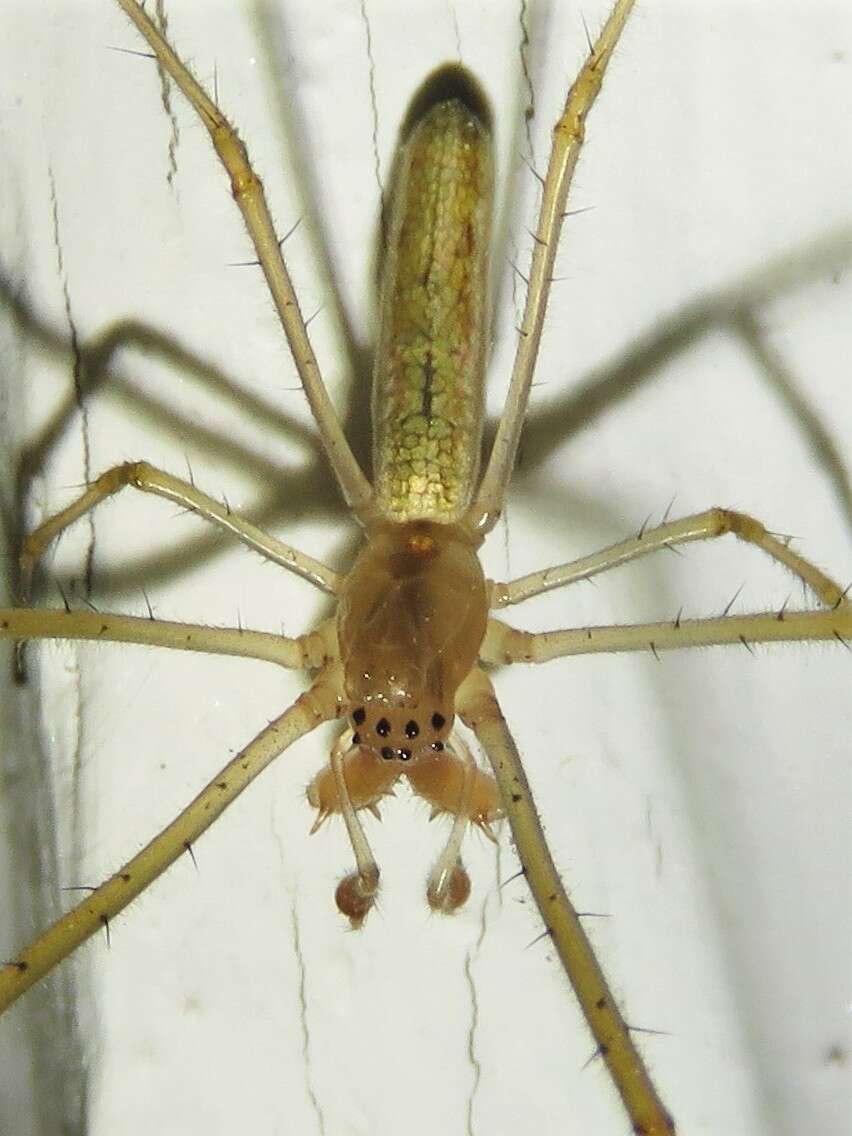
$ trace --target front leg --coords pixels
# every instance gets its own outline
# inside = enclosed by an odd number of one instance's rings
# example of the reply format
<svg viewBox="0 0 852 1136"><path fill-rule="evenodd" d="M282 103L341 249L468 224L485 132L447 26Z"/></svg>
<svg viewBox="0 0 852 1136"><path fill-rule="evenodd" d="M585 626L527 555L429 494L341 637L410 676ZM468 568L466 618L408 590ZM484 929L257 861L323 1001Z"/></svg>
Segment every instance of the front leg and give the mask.
<svg viewBox="0 0 852 1136"><path fill-rule="evenodd" d="M357 514L368 515L372 497L372 489L349 446L326 389L309 339L307 327L281 251L282 237L275 228L268 208L262 183L251 165L247 150L232 125L178 56L160 30L136 0L117 0L121 7L148 43L163 70L168 73L191 105L209 134L213 146L229 178L234 199L239 208L256 253L322 440L323 447L337 479L345 500Z"/></svg>

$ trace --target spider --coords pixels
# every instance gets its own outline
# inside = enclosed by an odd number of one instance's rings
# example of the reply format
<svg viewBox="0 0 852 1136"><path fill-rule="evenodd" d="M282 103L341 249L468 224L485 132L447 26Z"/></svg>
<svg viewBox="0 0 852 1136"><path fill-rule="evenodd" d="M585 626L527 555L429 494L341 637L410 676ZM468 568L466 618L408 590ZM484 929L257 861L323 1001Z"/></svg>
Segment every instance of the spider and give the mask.
<svg viewBox="0 0 852 1136"><path fill-rule="evenodd" d="M125 747L119 765L119 758L112 760L119 783L117 796L112 797L112 800L133 801L138 790L135 788L131 791L131 796L122 795L122 785L124 785L124 793L127 793L127 766L139 766L139 765L148 765L150 770L150 754L153 745L161 753L179 749L182 743L178 741L175 738L175 727L178 726L178 713L177 710L172 711L165 707L161 707L162 722L164 722L164 733L161 742L154 741L150 733L147 738L140 738L139 753L133 754L126 751L128 733L132 736L136 733L137 727L135 730L132 724L133 707L128 707L127 688L124 686L124 694L118 692L119 704L124 705L122 733ZM512 555L512 567L514 568L517 557L524 556L524 567L534 568L543 562L549 562L563 554L560 549L554 557L552 544L547 554L542 554L535 545L537 535L534 530L532 532L516 514L519 510L513 512L510 521L509 532L513 548L515 550ZM209 888L208 903L215 903L220 888L224 887L224 879L228 876L223 863L210 859L214 853L212 850L209 853L206 851L206 841L200 845L197 851L201 862L201 871L200 871L200 884ZM388 889L393 887L392 877L390 865L394 854L390 843L393 834L388 834L382 851L383 866L385 867L385 892L383 901L383 911L381 919L385 926L397 918L400 910L399 904L402 888L395 892ZM150 817L140 818L140 827L139 827L139 836L124 834L122 842L112 845L114 852L101 854L93 863L93 875L100 877L115 866L115 863L122 857L128 843L134 845L134 839L139 845L149 833L151 827ZM721 586L702 607L700 595L698 594L698 582L694 578L692 570L686 571L686 573L682 578L683 582L679 595L672 595L675 602L679 601L680 599L686 599L691 608L694 606L696 613L703 610L713 610L713 604L717 604L717 611L728 600L728 595ZM134 502L135 510L133 511L132 529L139 531L139 526L141 525L139 518L142 517L147 519L147 525L141 523L150 529L150 526L163 526L168 527L168 536L175 530L168 513L164 522L162 508L147 510L148 502ZM113 951L107 960L99 956L97 964L98 969L109 965L110 970L125 969L125 968L133 968L133 963L129 954L124 929L125 920L119 922L114 929L115 938L122 934L122 949ZM174 804L188 795L191 795L194 786L199 777L194 777L191 771L179 768L179 762L164 758L164 765L174 770L178 783L174 793ZM243 696L240 699L240 708L237 712L232 711L234 716L233 743L235 747L244 741L244 732L245 732L245 722L248 721L253 710L253 698L259 698L259 694L253 693L250 695L248 699L243 699ZM185 714L185 706L192 703L191 695L187 695L186 680L190 680L190 675L198 675L199 659L190 660L185 667L181 667L177 671L172 671L172 682L166 684L178 687L181 692L181 702L185 705L182 711ZM565 603L575 602L573 598L568 599L569 592L559 596L559 604L552 604L550 598L544 602L548 607L546 607L546 615L540 617L542 626L561 625L562 623L567 623L565 618ZM262 860L262 853L251 851L251 873L258 872L258 875L267 880L267 887L270 879L275 877L277 871L279 879L279 872L281 872L281 866L277 862L267 862ZM707 550L707 559L702 559L704 552L693 552L693 550L688 551L688 556L686 558L686 567L689 569L697 559L706 566L705 571L715 571L718 563L725 554L718 548ZM316 904L317 893L323 888L323 877L313 877L316 869L316 841L327 840L325 835L315 838L310 844L310 868L306 869L310 871L313 878L311 880L312 903ZM798 525L795 528L796 534L802 536L801 548L818 553L820 557L826 557L826 562L831 562L827 557L827 552L825 552L822 544L822 525L817 529L817 534L811 538L804 537ZM166 881L160 885L149 901L144 901L138 918L142 923L151 919L157 895L161 888L168 888L169 886L174 886L176 892L185 893L185 879L182 887L178 887L178 883L170 884ZM242 593L239 600L241 616L246 625L257 626L264 617L259 610L256 617L250 607L251 600L248 595L243 595ZM169 608L168 612L161 611L158 595L152 593L152 603L157 610L158 615L168 616L169 618L194 618L191 609L187 611L178 607L177 600L174 601L174 608ZM568 843L562 843L563 857L569 858L571 864L571 878L574 878L576 872L582 877L583 873L574 861L576 856L573 837L562 838L563 841L567 841ZM560 754L570 753L569 754L594 750L594 744L575 742L573 737L561 742ZM293 809L295 808L294 797L298 793L298 785L289 800L285 801L281 817L276 824L276 828L281 829L286 823L287 827L293 827L291 818ZM561 782L558 781L560 796L568 791L568 786L571 784L570 780L566 784L565 778L570 775L576 765L576 758L571 759L571 761L568 762L563 756L561 761ZM281 351L272 348L269 349L268 364L263 365L268 375L278 375L281 368ZM292 976L280 976L276 979L274 970L270 971L267 966L264 967L265 985L279 984L287 989L293 988ZM178 444L177 461L160 460L157 453L152 453L148 445L141 451L152 456L159 464L174 469L176 473L181 473L181 469L179 469L178 463L182 460L183 446ZM703 495L697 490L690 489L690 503L694 500L696 507L701 507L704 503L708 503L710 500L716 500L719 490L714 489ZM103 517L98 513L97 525L119 524L118 513L125 513L125 509L110 509L110 510L103 510ZM553 687L541 685L546 682L546 670L536 673L533 682L537 693L535 700L537 703L539 695L544 700L547 696L545 690L553 690ZM202 598L190 579L184 586L182 599L191 604L198 602L201 608ZM279 928L281 928L281 934L286 935L289 938L289 926L287 926L287 912L286 901L278 897L276 901L281 909L281 918L279 918ZM303 953L310 959L311 957L318 961L315 963L319 968L321 955L315 952L321 950L321 945L310 941L303 945ZM158 972L158 977L174 967L173 953L174 953L174 945L172 951L169 951L166 960L159 965L155 962L152 964L152 969ZM343 854L340 845L335 845L337 851L332 853L332 866L328 869L328 878L333 876L334 872L340 871ZM210 485L209 475L202 473L203 465L199 465L199 459L195 458L191 459L195 476L200 485ZM257 149L254 147L254 138L259 132L245 120L245 117L234 114L235 118L239 118L244 133L252 143L252 149ZM281 681L276 675L274 684L274 707L266 713L266 716L270 717L276 712L275 707L279 708L279 704L281 704ZM233 276L228 275L226 283L220 294L228 299L223 299L225 305L233 303ZM213 737L204 744L210 757L222 749L222 737ZM781 652L772 652L759 659L758 666L764 670L776 667L775 655ZM207 616L203 618L210 618L214 623L226 623L226 621L234 621L227 606L219 609L221 615ZM564 677L556 684L556 693L549 695L552 700L556 700L556 704L559 705L559 699L566 698L566 683ZM718 666L707 653L702 653L700 660L696 663L696 670L702 670ZM616 538L618 535L625 535L624 526L619 529L617 525L605 529L607 535L596 543L607 543L611 534L611 538ZM668 496L670 495L670 476L663 484L666 486L659 494L659 512L662 512L663 508L665 508L666 501L668 500ZM742 568L743 550L738 550L737 567L734 569L734 582L730 592L744 573L745 569ZM141 708L140 712L143 714L145 729L150 730L152 728L152 720L151 703L145 704L145 707ZM206 678L197 678L201 688L200 699L209 699L211 685ZM311 767L307 765L307 750L304 750L306 758L293 758L302 761L300 773L303 780L308 780L311 774ZM504 682L514 688L520 688L518 686L523 676L513 672L504 677ZM525 750L527 749L535 749L542 744L540 741L536 741L536 737L540 737L540 734L528 734L525 742ZM496 552L495 561L498 562L498 567L495 567L493 570L490 569L490 574L496 576L508 575L500 562L500 554ZM399 804L392 813L390 811L386 815L386 821L389 826L398 821L398 817L396 817L400 811L404 811ZM582 237L580 237L580 222L577 220L576 227L569 229L569 241L582 240ZM795 650L796 670L800 669L803 660L808 658L807 651ZM742 663L730 659L725 666L737 668L737 673L742 675L743 667L747 665L747 659ZM162 819L166 819L169 811L174 811L174 805L171 805L164 799L158 809L162 809ZM362 952L376 950L369 944L365 945L364 943L351 945L362 958ZM122 457L126 456L128 447L134 455L139 449L142 449L141 446L137 446L136 442L124 443ZM112 666L109 655L107 655L107 649L100 649L99 657L108 670ZM199 230L208 231L211 220L206 210L201 210L204 215ZM233 241L232 241L233 248L242 249L239 229L235 225ZM557 357L558 366L556 371L556 378L551 379L551 386L557 386L557 379L561 385L561 366L563 361ZM749 594L760 593L759 587L755 587L755 585L752 584L753 571L762 569L749 569ZM110 42L126 43L126 36L120 36L119 25L116 24L116 35L110 36ZM404 101L407 99L411 86L410 82L397 101L395 106L402 107L404 105ZM421 886L419 884L416 887L417 895L411 894L412 909L416 903L423 905L421 900ZM571 675L571 683L579 682L579 664L570 667L570 675ZM426 869L426 855L420 855L416 871L420 874ZM559 985L553 982L549 995L551 1000L560 997ZM613 914L617 908L619 920L626 918L619 902L612 901ZM234 665L234 683L242 683L242 675L246 672L243 670L237 669L236 665ZM407 821L407 828L402 830L402 843L413 843L408 833L410 832L408 825L411 823ZM257 309L259 305L257 300L257 293L253 303L256 304L256 309L253 315L251 310L247 311L248 320L250 325L252 318L258 320ZM622 55L619 57L619 66L624 67L629 51L629 40ZM272 159L265 160L264 173L265 173L267 184L269 183L270 173L269 173L270 166L274 165ZM660 1054L660 1043L654 1049L653 1061L655 1064L663 1062ZM543 723L543 712L537 713L536 717L537 730L546 729ZM632 999L629 996L629 988L625 996L627 1006L632 1012L634 1018L637 1018L634 1011ZM561 261L565 262L567 268L571 263L571 250L564 251ZM270 445L265 449L270 455L270 458L275 459L279 457L279 446L274 451ZM84 872L80 868L75 868L72 878L86 880ZM666 675L665 683L675 683L678 677L672 675L670 666ZM472 861L469 865L471 875L474 879L474 887L477 888L477 872ZM315 1038L320 1028L315 1020L311 1022L311 1036ZM209 320L209 311L196 311L199 320L203 317L205 323ZM288 538L292 537L293 542L296 542L296 534L288 528L281 533ZM376 934L368 921L364 931L364 937ZM193 47L199 41L191 38L189 33L184 33L183 42L193 43ZM66 486L74 481L80 481L80 475L67 477L63 484ZM250 869L242 863L239 869L241 881ZM151 159L150 153L146 156L139 155L140 167L144 165L144 162L148 161L150 166ZM593 1074L586 1079L591 1080L592 1088L589 1095L592 1094L595 1086L601 1089ZM222 259L222 254L218 250L211 254L211 259L216 259L218 269L220 259ZM657 688L659 681L657 678L645 679L653 689ZM686 482L686 474L676 477L676 484L674 485L677 489L682 482ZM68 554L68 544L72 541L72 533L68 534L68 540L60 552ZM652 670L653 667L653 659L636 664L643 667L647 667ZM285 616L285 629L292 630L292 617ZM98 538L105 545L110 538L99 530ZM295 603L303 604L304 591L297 592ZM769 510L763 509L762 511L750 505L751 510L767 516L771 515ZM100 322L96 315L91 315L92 328L97 328ZM139 610L144 611L144 606L137 593L134 595L134 601L139 604ZM517 954L512 954L510 967L518 967ZM98 468L106 468L110 462L109 458L98 462ZM658 615L660 609L656 608L648 611L649 619ZM193 910L197 911L203 906L203 901L200 896L197 904L193 904ZM785 576L780 577L780 588L783 590L788 585ZM286 854L287 863L292 863L292 844ZM540 115L537 116L548 120L551 116L540 107ZM228 202L222 202L222 219L226 217ZM315 321L315 324L310 325L313 332L315 328L320 331L321 319ZM157 668L172 666L172 662L162 663L157 659ZM102 750L101 740L98 738L98 741L89 743L99 750ZM630 740L629 744L638 744L632 731L628 735ZM393 115L387 128L392 135L394 129ZM738 504L743 500L738 492L737 488L734 488L734 493ZM522 552L517 551L517 544L519 540L524 543L524 551ZM592 662L592 666L594 667L595 675L600 675L600 666ZM603 776L602 771L595 765L594 776ZM126 98L127 105L140 96L134 93L133 97ZM215 181L215 175L212 173L212 164L208 168L211 181ZM640 500L643 502L646 500L646 492L648 492L643 485L643 491ZM250 269L234 269L233 273L247 273ZM160 770L161 780L165 780L168 770ZM512 694L504 695L504 699L506 699L507 702L507 710L511 713L508 704ZM124 75L126 68L124 67L125 61L122 60L122 66L119 69L120 74ZM269 577L269 571L262 571L262 578L266 580ZM175 926L173 914L169 914L169 924ZM591 548L593 542L590 538L583 547ZM643 518L641 515L635 518L637 528ZM657 801L654 802L654 812L658 812L660 806ZM415 893L415 885L409 881L410 892ZM186 920L192 921L192 915L189 911L186 912ZM647 1023L651 1025L661 1025L657 1019ZM192 133L192 128L189 131L186 130L186 119L184 118L184 133ZM626 607L621 608L621 618L625 618ZM300 845L303 842L302 830L298 834ZM198 719L191 720L190 732L192 733L192 726L198 721ZM95 37L98 43L103 41L103 35ZM371 959L383 958L383 955L371 955ZM250 950L248 945L243 952L243 958ZM404 909L399 913L403 920L406 916ZM777 515L778 507L774 506L772 515ZM728 658L731 652L718 652ZM590 871L595 872L594 862L590 864ZM250 584L245 588L245 591L252 591L252 585ZM742 392L743 399L750 397L745 391ZM670 851L666 853L666 861L672 856ZM174 32L181 43L181 33ZM282 592L281 606L284 607L285 601ZM182 675L178 685L175 675ZM386 983L389 978L386 973L382 976ZM277 207L276 212L281 215L282 207ZM108 800L107 790L103 791L103 795L105 795L105 800ZM265 611L270 601L264 600ZM174 12L173 19L178 19L178 12ZM145 540L148 540L150 533L144 533ZM784 599L784 593L778 598L781 603ZM527 960L520 960L525 969ZM132 914L128 914L127 922L132 920ZM169 1112L169 1117L174 1119L175 1113ZM593 124L590 132L594 135L595 127ZM210 208L220 208L218 202ZM577 345L577 350L582 350L582 343ZM553 105L557 105L558 97L554 98ZM215 49L211 50L210 57L215 55ZM619 790L618 778L614 787ZM549 791L545 790L545 799L549 796ZM554 821L549 821L549 829L554 824ZM83 821L86 828L89 825L89 821ZM609 95L610 99L616 99L616 95ZM164 546L171 543L169 540L164 541ZM548 754L542 756L550 758L550 746ZM543 151L540 151L540 158L543 161ZM150 683L150 677L145 678L145 682ZM645 1024L646 1017L643 1017L641 1024ZM144 311L144 307L132 309ZM277 621L273 621L273 627L277 627ZM541 960L537 960L536 966L540 966ZM749 265L750 261L745 259L745 265ZM633 666L632 662L626 663L626 666ZM771 578L776 580L777 587L777 574ZM152 1013L156 1013L156 1008L151 1008ZM593 617L589 621L600 621ZM594 894L593 888L590 886L590 893ZM312 991L312 996L316 997L316 991ZM624 114L623 110L619 112L619 117ZM205 325L199 322L199 329ZM565 804L566 808L570 808L569 802ZM176 983L179 983L179 976L176 976ZM170 1104L169 1108L174 1109L174 1104ZM210 585L218 590L218 585ZM605 128L601 127L601 131L605 133ZM261 390L267 385L261 384ZM190 523L186 523L188 532ZM102 734L103 730L98 730L98 734ZM244 805L240 805L236 808L244 808ZM453 971L453 977L459 976ZM130 508L130 501L125 508ZM658 817L657 824L662 824ZM142 967L139 974L144 974ZM786 525L786 517L782 518ZM412 960L408 960L409 968ZM260 443L258 443L258 449L261 449ZM193 600L193 590L196 593ZM139 653L136 653L136 658L139 658ZM616 666L621 666L617 660ZM159 695L153 701L158 701ZM373 835L373 830L370 830L370 835ZM604 843L609 841L609 835ZM611 705L608 713L612 712ZM186 144L184 143L184 153L186 148ZM619 189L623 189L627 193L622 185ZM743 607L747 605L743 600ZM666 663L663 663L661 667L665 667ZM602 700L604 702L604 713L605 711L605 700ZM569 773L566 774L566 765ZM440 978L437 978L437 982L440 983ZM527 214L532 211L527 209ZM195 937L195 932L190 937ZM219 198L222 198L222 194L219 194ZM290 254L290 248L286 252ZM102 602L98 597L98 603ZM602 1130L600 1127L594 1130ZM565 78L565 75L561 75L560 77ZM98 430L93 431L96 435ZM397 114L395 115L396 118L400 116ZM748 564L751 566L751 559ZM680 1111L677 1110L680 1118ZM119 729L115 727L115 732ZM592 772L590 771L590 777L592 776ZM164 1001L166 1000L166 996L164 995ZM61 208L61 199L60 199L60 208ZM617 72L613 72L613 74L617 74ZM666 660L666 662L670 662L670 660ZM643 808L644 808L644 800L643 800Z"/></svg>

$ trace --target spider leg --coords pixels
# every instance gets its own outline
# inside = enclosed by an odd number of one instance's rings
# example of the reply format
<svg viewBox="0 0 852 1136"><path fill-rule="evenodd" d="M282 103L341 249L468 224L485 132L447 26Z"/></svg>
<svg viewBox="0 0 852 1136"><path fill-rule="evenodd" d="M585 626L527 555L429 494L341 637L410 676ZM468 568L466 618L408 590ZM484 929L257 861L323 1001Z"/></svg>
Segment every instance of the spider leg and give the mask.
<svg viewBox="0 0 852 1136"><path fill-rule="evenodd" d="M180 814L117 872L0 969L0 1012L4 1009L122 910L182 855L272 760L300 737L310 732L320 723L337 717L340 705L340 677L336 669L327 669L320 674L311 688L302 694L293 705L261 731L241 752L234 757Z"/></svg>
<svg viewBox="0 0 852 1136"><path fill-rule="evenodd" d="M493 583L491 605L495 609L506 607L562 586L587 579L663 548L669 548L689 542L713 539L732 532L739 540L758 546L773 559L789 568L827 606L837 606L844 591L812 563L791 550L788 544L770 533L758 520L745 514L722 508L715 507L703 512L641 532L638 536L618 543L584 558L535 572L506 583Z"/></svg>
<svg viewBox="0 0 852 1136"><path fill-rule="evenodd" d="M119 4L147 41L161 66L166 70L193 107L209 133L214 147L231 180L232 190L258 257L329 460L346 501L357 514L366 515L372 496L372 489L353 454L345 437L320 374L299 305L281 251L280 242L267 205L261 181L252 168L246 149L234 128L181 61L156 26L135 0L118 0Z"/></svg>
<svg viewBox="0 0 852 1136"><path fill-rule="evenodd" d="M473 730L493 767L523 870L546 927L565 968L604 1061L621 1096L635 1131L651 1136L669 1136L674 1130L673 1122L659 1098L581 924L551 858L517 748L500 709L491 682L481 669L475 668L459 690L457 705L462 720Z"/></svg>
<svg viewBox="0 0 852 1136"><path fill-rule="evenodd" d="M633 0L617 0L585 63L569 91L562 114L553 131L553 144L542 194L542 200L530 267L527 295L513 371L504 410L480 487L467 515L468 523L477 530L489 532L499 517L506 490L514 465L539 347L568 192L584 139L586 118L600 90L606 69L633 5Z"/></svg>
<svg viewBox="0 0 852 1136"><path fill-rule="evenodd" d="M20 609L0 609L0 639L8 638L20 641L34 639L58 639L121 642L220 655L236 656L271 662L290 668L312 668L322 665L333 652L333 645L327 636L332 627L330 622L305 636L289 637L272 633L232 628L219 628L106 613L70 610Z"/></svg>
<svg viewBox="0 0 852 1136"><path fill-rule="evenodd" d="M783 609L773 612L692 620L675 619L667 622L568 629L531 633L512 628L496 619L489 620L480 655L483 663L506 664L516 662L541 663L557 658L583 654L614 653L649 650L653 653L664 650L738 644L750 649L754 643L836 640L852 650L852 605L844 600L833 609L810 612L788 612Z"/></svg>
<svg viewBox="0 0 852 1136"><path fill-rule="evenodd" d="M265 557L309 581L324 591L335 594L338 589L340 577L336 572L305 554L280 541L189 484L141 461L122 464L107 471L90 484L78 499L43 523L25 538L20 558L22 596L28 601L35 563L55 537L106 499L128 486L174 501L235 536L242 542Z"/></svg>

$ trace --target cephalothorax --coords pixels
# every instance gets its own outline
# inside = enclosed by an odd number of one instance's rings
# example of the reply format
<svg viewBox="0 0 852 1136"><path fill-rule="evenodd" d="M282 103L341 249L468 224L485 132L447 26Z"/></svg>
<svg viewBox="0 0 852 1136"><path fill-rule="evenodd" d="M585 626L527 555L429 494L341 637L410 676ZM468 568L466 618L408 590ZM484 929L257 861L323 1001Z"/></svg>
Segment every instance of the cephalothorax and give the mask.
<svg viewBox="0 0 852 1136"><path fill-rule="evenodd" d="M444 749L454 720L456 691L475 663L486 628L488 603L484 576L469 537L460 528L423 522L411 522L374 532L356 562L341 595L337 623L339 646L347 698L354 707L349 718L357 735L353 742L373 749L384 759L415 760Z"/></svg>

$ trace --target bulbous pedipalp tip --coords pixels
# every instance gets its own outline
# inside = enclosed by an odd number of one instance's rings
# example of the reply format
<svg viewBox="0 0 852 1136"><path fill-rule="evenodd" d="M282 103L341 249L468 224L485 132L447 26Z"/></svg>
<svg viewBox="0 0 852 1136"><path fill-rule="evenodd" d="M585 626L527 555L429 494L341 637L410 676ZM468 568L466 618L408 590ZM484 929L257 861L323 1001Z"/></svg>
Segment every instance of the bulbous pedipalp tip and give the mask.
<svg viewBox="0 0 852 1136"><path fill-rule="evenodd" d="M335 890L335 901L340 912L349 919L351 927L354 931L359 929L375 903L378 890L378 877L374 883L365 881L357 872L353 872L342 879Z"/></svg>

